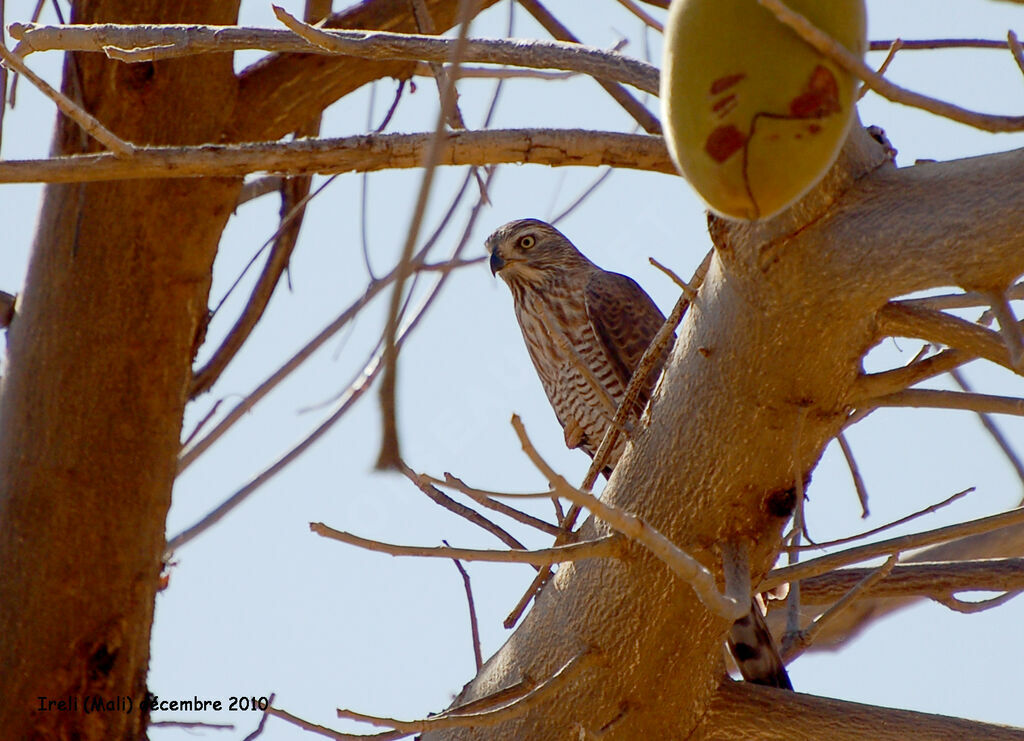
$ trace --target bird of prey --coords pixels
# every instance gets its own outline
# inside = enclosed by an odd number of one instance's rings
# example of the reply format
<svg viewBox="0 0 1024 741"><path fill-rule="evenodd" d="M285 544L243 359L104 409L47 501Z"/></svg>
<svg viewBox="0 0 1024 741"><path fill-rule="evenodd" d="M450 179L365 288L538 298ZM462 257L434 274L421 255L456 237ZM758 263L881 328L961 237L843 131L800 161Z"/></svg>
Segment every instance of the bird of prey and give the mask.
<svg viewBox="0 0 1024 741"><path fill-rule="evenodd" d="M563 429L567 447L582 449L593 458L643 354L666 319L640 286L629 277L601 269L582 254L559 230L538 219L522 219L501 226L486 239L492 273L500 276L511 289L516 316L529 353L549 401ZM751 613L736 622L730 632L728 644L745 680L756 683L793 689L758 605L752 602ZM641 389L633 417L639 417L649 401L666 353ZM622 434L606 459L605 474L609 476L625 447L627 438Z"/></svg>

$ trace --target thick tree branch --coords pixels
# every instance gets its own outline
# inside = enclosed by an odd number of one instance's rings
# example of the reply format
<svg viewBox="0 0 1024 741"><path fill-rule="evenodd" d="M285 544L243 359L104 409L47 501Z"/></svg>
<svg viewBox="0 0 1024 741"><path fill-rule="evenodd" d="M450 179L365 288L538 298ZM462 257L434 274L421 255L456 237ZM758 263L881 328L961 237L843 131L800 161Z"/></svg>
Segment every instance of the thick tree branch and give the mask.
<svg viewBox="0 0 1024 741"><path fill-rule="evenodd" d="M23 39L15 51L21 54L47 50L86 51L110 54L109 49L128 50L117 52L120 59L130 62L142 62L200 54L254 49L299 54L342 55L374 60L448 63L454 39L422 34L357 31L320 31L316 42L286 30L231 27L112 25L85 26L30 26L12 24L12 36ZM467 62L496 64L548 70L562 70L590 75L598 79L622 82L654 95L658 94L659 71L653 65L610 51L580 44L571 34L560 34L572 37L556 41L489 39L468 39L463 59ZM650 133L659 133L658 121L645 109ZM609 85L627 95L616 83L602 83Z"/></svg>
<svg viewBox="0 0 1024 741"><path fill-rule="evenodd" d="M693 738L700 741L725 741L770 738L792 741L901 741L911 738L923 741L960 741L967 738L979 741L1019 741L1024 738L1024 730L937 715L880 707L776 690L751 684L727 681L720 686L711 703L710 710Z"/></svg>
<svg viewBox="0 0 1024 741"><path fill-rule="evenodd" d="M912 596L933 598L965 591L1011 591L1024 589L1024 558L1008 558L971 561L903 564L895 567L890 574L870 588L868 592L872 598L891 598ZM807 605L819 605L830 604L844 595L862 579L874 572L874 568L845 568L801 580L801 602ZM769 601L770 608L782 607L784 601Z"/></svg>
<svg viewBox="0 0 1024 741"><path fill-rule="evenodd" d="M316 173L325 174L418 168L432 137L431 133L366 135L332 139L235 145L188 147L150 147L140 151L128 162L106 153L40 160L0 162L0 182L85 182L123 179L242 176L257 171L294 175ZM482 165L521 162L554 166L613 166L672 174L676 173L661 137L613 132L590 132L583 130L522 129L506 130L449 132L443 137L439 162L444 165Z"/></svg>

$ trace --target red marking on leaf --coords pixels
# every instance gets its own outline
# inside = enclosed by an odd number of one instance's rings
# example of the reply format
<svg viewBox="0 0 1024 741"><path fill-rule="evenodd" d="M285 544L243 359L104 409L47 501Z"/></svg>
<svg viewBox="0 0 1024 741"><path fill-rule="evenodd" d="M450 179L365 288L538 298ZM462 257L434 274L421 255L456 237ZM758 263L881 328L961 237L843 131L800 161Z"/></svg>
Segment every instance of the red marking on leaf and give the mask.
<svg viewBox="0 0 1024 741"><path fill-rule="evenodd" d="M746 136L733 125L726 125L714 129L706 139L704 148L708 155L717 163L723 163L735 153L743 148L747 140Z"/></svg>
<svg viewBox="0 0 1024 741"><path fill-rule="evenodd" d="M711 83L710 91L711 95L716 95L735 85L746 77L745 73L736 73L718 78Z"/></svg>
<svg viewBox="0 0 1024 741"><path fill-rule="evenodd" d="M823 128L818 124L810 124L807 128L809 133L813 135L819 133Z"/></svg>
<svg viewBox="0 0 1024 741"><path fill-rule="evenodd" d="M716 101L712 106L712 111L717 114L719 118L723 118L736 107L736 94L731 94Z"/></svg>
<svg viewBox="0 0 1024 741"><path fill-rule="evenodd" d="M802 93L790 101L790 115L797 118L819 118L842 111L842 107L839 100L839 90L837 81L832 71L822 65L817 65L812 73Z"/></svg>

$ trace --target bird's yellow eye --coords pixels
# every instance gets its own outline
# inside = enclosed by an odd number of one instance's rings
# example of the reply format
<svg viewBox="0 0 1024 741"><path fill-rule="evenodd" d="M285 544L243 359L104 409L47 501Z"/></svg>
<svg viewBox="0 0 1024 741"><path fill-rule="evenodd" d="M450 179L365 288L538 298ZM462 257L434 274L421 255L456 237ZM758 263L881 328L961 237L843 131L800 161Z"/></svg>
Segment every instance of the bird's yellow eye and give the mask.
<svg viewBox="0 0 1024 741"><path fill-rule="evenodd" d="M530 249L535 245L536 241L535 237L532 235L525 235L518 240L518 246L523 249Z"/></svg>

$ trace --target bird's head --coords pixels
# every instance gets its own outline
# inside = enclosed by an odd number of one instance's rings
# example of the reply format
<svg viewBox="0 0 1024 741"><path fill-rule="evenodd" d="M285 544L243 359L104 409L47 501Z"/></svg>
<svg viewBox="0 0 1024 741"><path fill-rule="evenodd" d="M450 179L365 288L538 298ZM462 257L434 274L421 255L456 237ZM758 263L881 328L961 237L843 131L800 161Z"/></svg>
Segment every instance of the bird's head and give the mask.
<svg viewBox="0 0 1024 741"><path fill-rule="evenodd" d="M490 256L491 274L499 275L508 283L543 283L560 274L568 268L591 264L561 232L545 222L535 219L522 219L502 225L488 237L485 244Z"/></svg>

